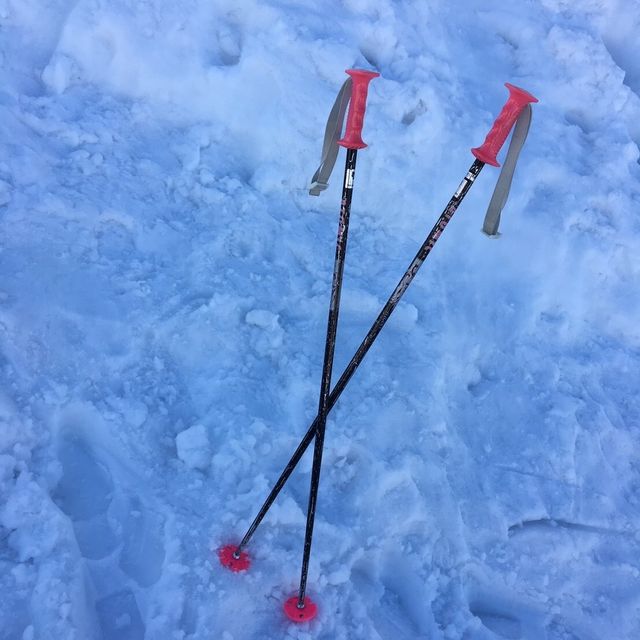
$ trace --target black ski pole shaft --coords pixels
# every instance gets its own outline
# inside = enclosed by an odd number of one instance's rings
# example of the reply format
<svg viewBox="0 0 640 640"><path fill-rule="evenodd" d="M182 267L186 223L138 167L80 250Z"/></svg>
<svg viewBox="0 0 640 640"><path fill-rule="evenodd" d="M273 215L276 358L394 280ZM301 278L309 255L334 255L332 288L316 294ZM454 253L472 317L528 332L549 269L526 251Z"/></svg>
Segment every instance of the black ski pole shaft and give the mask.
<svg viewBox="0 0 640 640"><path fill-rule="evenodd" d="M410 284L469 190L485 163L498 166L496 157L508 134L524 106L536 100L525 91L510 86L510 96L482 145L471 152L477 157L463 180L433 227L383 308L329 395L329 411L332 409ZM248 543L314 438L318 416L314 420L279 477L237 548L238 554Z"/></svg>
<svg viewBox="0 0 640 640"><path fill-rule="evenodd" d="M313 531L321 467L323 446L327 415L329 410L329 399L333 361L336 339L342 281L346 252L349 218L352 198L353 180L357 156L357 149L348 149L346 159L339 225L336 248L329 315L328 319L318 412L315 429L315 441L308 507L298 605L301 609L304 605L304 599Z"/></svg>
<svg viewBox="0 0 640 640"><path fill-rule="evenodd" d="M361 137L369 81L378 73L351 70L346 72L352 77L352 92L344 137L337 143L347 149L334 266L322 373L315 433L315 442L311 476L300 582L298 594L297 609L303 609L305 605L305 596L321 470L323 447L327 416L330 409L329 400L343 275L346 253L349 221L357 156L357 150L366 146ZM289 610L290 606L285 605L285 611Z"/></svg>

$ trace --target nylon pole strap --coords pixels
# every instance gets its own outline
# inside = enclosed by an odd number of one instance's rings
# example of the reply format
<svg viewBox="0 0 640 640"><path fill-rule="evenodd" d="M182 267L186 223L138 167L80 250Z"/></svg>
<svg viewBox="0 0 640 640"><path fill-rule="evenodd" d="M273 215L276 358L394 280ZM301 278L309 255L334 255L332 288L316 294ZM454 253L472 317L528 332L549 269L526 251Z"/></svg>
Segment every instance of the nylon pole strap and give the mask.
<svg viewBox="0 0 640 640"><path fill-rule="evenodd" d="M515 169L520 152L526 140L530 126L532 115L532 107L528 104L522 111L517 120L505 160L485 216L482 231L491 238L500 236L498 230L502 211L506 203L509 193Z"/></svg>
<svg viewBox="0 0 640 640"><path fill-rule="evenodd" d="M340 138L347 108L349 102L351 97L352 87L352 81L349 77L342 86L337 96L334 104L329 115L325 131L321 160L320 164L313 176L309 195L317 196L328 187L328 181L336 161L339 149L337 142Z"/></svg>

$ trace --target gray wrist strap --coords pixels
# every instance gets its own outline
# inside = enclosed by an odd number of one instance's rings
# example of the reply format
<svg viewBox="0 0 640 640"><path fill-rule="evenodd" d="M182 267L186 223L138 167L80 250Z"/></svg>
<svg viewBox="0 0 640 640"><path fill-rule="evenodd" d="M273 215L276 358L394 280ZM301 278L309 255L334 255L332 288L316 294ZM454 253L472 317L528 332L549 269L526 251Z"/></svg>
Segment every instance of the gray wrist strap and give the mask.
<svg viewBox="0 0 640 640"><path fill-rule="evenodd" d="M328 187L328 181L336 161L339 149L337 142L341 135L344 120L347 107L351 96L352 82L351 78L348 78L341 87L331 111L326 126L321 159L321 163L312 178L312 182L309 194L317 196Z"/></svg>
<svg viewBox="0 0 640 640"><path fill-rule="evenodd" d="M486 235L494 237L500 235L498 231L501 214L507 200L518 158L527 136L531 122L532 112L531 107L528 103L521 113L517 120L506 157L486 214L482 230Z"/></svg>

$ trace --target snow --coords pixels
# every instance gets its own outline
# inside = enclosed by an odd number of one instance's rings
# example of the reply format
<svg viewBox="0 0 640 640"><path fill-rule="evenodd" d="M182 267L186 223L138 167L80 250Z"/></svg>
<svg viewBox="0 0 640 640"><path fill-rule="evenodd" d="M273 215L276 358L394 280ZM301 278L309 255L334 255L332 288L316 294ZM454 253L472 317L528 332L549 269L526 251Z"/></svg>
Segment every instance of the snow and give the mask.
<svg viewBox="0 0 640 640"><path fill-rule="evenodd" d="M639 0L539 0L524 3L262 0L147 0L0 0L0 638L10 640L267 639L634 640L640 636L639 314L640 66L634 45L640 19ZM317 405L340 193L341 155L329 189L316 199L306 193L317 164L327 115L347 67L375 68L382 76L372 82L356 177L334 375L336 380L472 161L469 148L480 144L506 97L505 80L539 97L497 241L478 232L497 174L486 166L329 418L308 590L319 606L318 618L308 625L289 624L280 608L299 580L311 462L307 453L248 547L253 563L248 574L231 574L217 563L216 548L240 538L314 417Z"/></svg>
<svg viewBox="0 0 640 640"><path fill-rule="evenodd" d="M176 437L176 447L178 457L191 469L197 469L206 470L210 463L211 454L209 444L207 433L204 425L197 424L179 433Z"/></svg>

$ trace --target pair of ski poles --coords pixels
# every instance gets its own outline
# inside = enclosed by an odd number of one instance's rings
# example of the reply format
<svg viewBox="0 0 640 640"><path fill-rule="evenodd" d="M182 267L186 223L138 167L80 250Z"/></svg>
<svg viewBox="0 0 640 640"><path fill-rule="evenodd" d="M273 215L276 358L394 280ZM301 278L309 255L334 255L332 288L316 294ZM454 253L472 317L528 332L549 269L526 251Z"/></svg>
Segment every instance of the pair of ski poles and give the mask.
<svg viewBox="0 0 640 640"><path fill-rule="evenodd" d="M301 574L298 593L284 602L284 612L293 622L304 622L313 619L317 612L317 606L306 594L307 577L314 525L327 416L339 398L395 308L461 203L485 164L498 167L497 155L523 110L537 99L526 91L507 83L509 97L481 146L471 150L475 158L469 169L358 348L334 387L330 389L344 266L345 262L349 220L357 155L357 151L367 146L361 138L369 82L380 74L361 70L347 70L353 83L345 134L337 143L347 149L334 266L318 413L273 487L239 544L228 544L218 551L220 562L231 571L237 572L249 569L250 559L245 548L312 441L315 440Z"/></svg>

